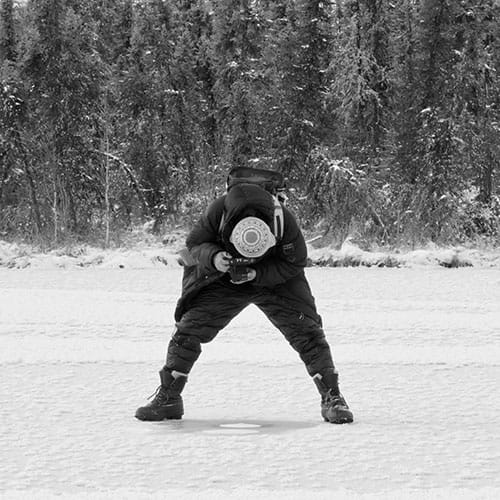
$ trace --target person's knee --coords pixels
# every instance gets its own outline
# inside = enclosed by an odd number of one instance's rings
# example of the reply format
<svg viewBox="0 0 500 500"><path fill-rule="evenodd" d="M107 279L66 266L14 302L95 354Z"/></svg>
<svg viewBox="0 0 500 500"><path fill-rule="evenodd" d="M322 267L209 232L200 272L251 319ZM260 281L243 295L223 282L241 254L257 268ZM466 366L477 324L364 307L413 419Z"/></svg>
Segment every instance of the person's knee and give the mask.
<svg viewBox="0 0 500 500"><path fill-rule="evenodd" d="M309 332L297 331L288 337L290 344L298 353L305 364L309 373L313 375L322 369L334 366L333 363L330 347L322 329L317 329Z"/></svg>
<svg viewBox="0 0 500 500"><path fill-rule="evenodd" d="M293 347L300 351L314 348L315 347L328 347L328 343L325 336L323 329L317 325L311 322L310 324L299 323L284 331L285 337Z"/></svg>
<svg viewBox="0 0 500 500"><path fill-rule="evenodd" d="M201 344L211 341L216 335L216 331L201 328L195 333L186 332L178 329L176 331L171 338L168 348L168 353L170 357L178 357L189 360L196 360L201 353Z"/></svg>
<svg viewBox="0 0 500 500"><path fill-rule="evenodd" d="M172 337L170 342L170 346L174 349L178 350L195 352L197 353L201 352L201 341L198 336L184 333L177 330Z"/></svg>
<svg viewBox="0 0 500 500"><path fill-rule="evenodd" d="M296 345L292 344L297 350L300 354L311 354L320 353L327 350L329 351L329 344L324 336L301 336L295 340L295 344Z"/></svg>
<svg viewBox="0 0 500 500"><path fill-rule="evenodd" d="M195 337L177 331L172 337L169 343L167 352L166 367L170 370L176 370L185 373L189 373L192 367L200 355L201 353L201 347L199 339Z"/></svg>

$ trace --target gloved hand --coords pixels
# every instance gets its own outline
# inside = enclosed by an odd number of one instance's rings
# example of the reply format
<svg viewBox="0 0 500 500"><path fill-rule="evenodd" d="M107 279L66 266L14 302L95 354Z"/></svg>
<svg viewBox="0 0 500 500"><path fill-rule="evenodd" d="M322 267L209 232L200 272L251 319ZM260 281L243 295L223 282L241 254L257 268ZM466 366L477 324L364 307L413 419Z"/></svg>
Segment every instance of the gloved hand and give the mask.
<svg viewBox="0 0 500 500"><path fill-rule="evenodd" d="M238 267L236 271L230 270L231 283L236 284L242 284L251 281L256 278L256 273L255 269L248 267Z"/></svg>
<svg viewBox="0 0 500 500"><path fill-rule="evenodd" d="M256 276L256 272L253 268L246 266L231 266L229 271L230 275L230 279L231 283L236 284L242 284L253 280Z"/></svg>
<svg viewBox="0 0 500 500"><path fill-rule="evenodd" d="M223 273L227 272L229 269L231 264L232 256L228 252L222 251L216 254L213 259L213 264L215 268L219 271Z"/></svg>

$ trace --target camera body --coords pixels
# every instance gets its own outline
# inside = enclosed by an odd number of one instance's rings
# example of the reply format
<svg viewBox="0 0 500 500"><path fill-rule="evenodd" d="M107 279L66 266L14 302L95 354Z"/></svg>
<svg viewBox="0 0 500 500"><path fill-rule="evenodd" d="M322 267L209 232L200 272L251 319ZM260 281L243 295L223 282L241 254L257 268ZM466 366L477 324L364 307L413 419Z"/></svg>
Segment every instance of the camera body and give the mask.
<svg viewBox="0 0 500 500"><path fill-rule="evenodd" d="M229 272L230 277L232 282L239 282L243 280L247 277L249 271L248 267L255 263L258 259L254 258L236 257L231 259L230 263Z"/></svg>

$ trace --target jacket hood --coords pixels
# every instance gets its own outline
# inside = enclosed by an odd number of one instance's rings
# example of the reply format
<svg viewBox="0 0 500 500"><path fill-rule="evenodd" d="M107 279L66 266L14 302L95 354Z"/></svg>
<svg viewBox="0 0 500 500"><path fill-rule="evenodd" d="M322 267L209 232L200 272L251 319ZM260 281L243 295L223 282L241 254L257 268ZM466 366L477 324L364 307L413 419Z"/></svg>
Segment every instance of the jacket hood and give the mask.
<svg viewBox="0 0 500 500"><path fill-rule="evenodd" d="M237 184L230 189L225 198L224 203L225 218L222 230L222 238L224 243L230 246L229 240L232 230L239 221L246 217L252 216L257 217L265 222L272 230L272 226L274 215L274 201L272 195L258 185L250 184Z"/></svg>

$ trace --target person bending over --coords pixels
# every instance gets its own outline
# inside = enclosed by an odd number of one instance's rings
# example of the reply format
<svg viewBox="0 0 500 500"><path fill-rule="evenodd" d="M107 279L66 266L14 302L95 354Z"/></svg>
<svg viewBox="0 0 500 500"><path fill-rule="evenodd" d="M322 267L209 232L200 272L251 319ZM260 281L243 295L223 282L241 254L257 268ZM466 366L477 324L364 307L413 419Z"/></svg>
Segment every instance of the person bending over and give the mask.
<svg viewBox="0 0 500 500"><path fill-rule="evenodd" d="M201 353L201 345L209 342L239 313L250 304L256 305L281 332L292 347L296 350L321 394L321 414L325 421L338 424L353 422L353 415L339 389L338 375L322 326L322 320L316 309L314 298L304 272L307 260L307 249L303 235L293 214L270 193L259 185L248 183L238 183L231 187L226 194L211 203L205 213L189 233L186 242L188 253L185 257L182 292L175 309L175 331L168 345L166 363L160 371L160 385L152 400L148 404L137 409L135 418L145 421L157 421L167 419L180 419L184 412L181 393L188 379L188 375Z"/></svg>

